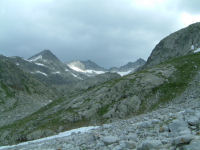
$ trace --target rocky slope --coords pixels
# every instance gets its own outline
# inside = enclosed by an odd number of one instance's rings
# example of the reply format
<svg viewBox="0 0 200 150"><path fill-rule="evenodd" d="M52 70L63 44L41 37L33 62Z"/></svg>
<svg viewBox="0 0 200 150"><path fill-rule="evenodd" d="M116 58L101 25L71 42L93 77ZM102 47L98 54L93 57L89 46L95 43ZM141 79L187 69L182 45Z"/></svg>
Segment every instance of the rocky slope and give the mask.
<svg viewBox="0 0 200 150"><path fill-rule="evenodd" d="M14 144L26 141L37 139L82 126L95 125L101 125L106 123L115 122L110 124L102 126L88 133L82 134L74 134L69 137L43 142L39 142L38 145L34 144L28 144L27 146L15 147L22 149L46 149L50 148L79 149L136 149L140 150L157 149L194 149L199 147L200 110L200 91L199 87L200 79L200 57L198 41L199 23L196 23L169 36L160 42L153 51L147 62L143 68L136 72L120 78L115 74L103 74L102 79L96 85L85 80L82 82L83 88L79 85L75 86L71 86L72 92L65 94L60 98L46 105L36 112L28 115L24 118L0 127L0 145ZM30 61L37 61L41 59L41 54L30 59ZM80 72L71 68L71 73ZM1 85L6 95L7 88ZM20 70L17 63L15 69ZM83 67L82 65L78 64L78 68ZM6 80L6 75L1 78ZM106 80L111 77L113 80ZM130 118L129 120L123 120Z"/></svg>
<svg viewBox="0 0 200 150"><path fill-rule="evenodd" d="M85 128L74 130L68 133L62 133L56 137L52 137L35 141L24 143L20 145L4 147L0 148L2 150L34 150L57 149L80 150L91 150L95 149L100 150L143 150L183 150L199 150L200 144L200 97L196 98L184 100L178 103L170 103L165 107L151 112L147 114L139 115L133 118L126 120L122 120L109 124L105 124L101 126ZM80 133L82 131L87 132L85 133Z"/></svg>
<svg viewBox="0 0 200 150"><path fill-rule="evenodd" d="M0 140L1 144L14 144L20 141L16 139L24 139L21 141L31 140L51 135L70 129L87 125L101 124L127 118L154 110L160 106L166 104L175 99L179 100L183 100L189 97L198 97L200 92L198 86L200 79L198 76L200 69L200 53L189 55L173 59L169 61L151 68L125 76L122 78L112 80L91 88L69 95L65 98L55 101L39 110L38 112L7 126L0 128L1 135ZM194 87L189 95L184 93L188 88L191 83Z"/></svg>
<svg viewBox="0 0 200 150"><path fill-rule="evenodd" d="M10 58L2 56L0 56L0 113L0 126L2 126L23 118L27 116L56 99L55 92L37 80L33 78L30 74L24 72L20 69L14 64L10 60Z"/></svg>
<svg viewBox="0 0 200 150"><path fill-rule="evenodd" d="M182 56L189 54L194 52L200 48L200 35L199 37L200 31L200 23L196 23L189 26L174 33L173 33L165 38L159 42L153 50L151 54L146 63L144 68L146 67L150 67L154 65L158 64L167 60L171 58Z"/></svg>

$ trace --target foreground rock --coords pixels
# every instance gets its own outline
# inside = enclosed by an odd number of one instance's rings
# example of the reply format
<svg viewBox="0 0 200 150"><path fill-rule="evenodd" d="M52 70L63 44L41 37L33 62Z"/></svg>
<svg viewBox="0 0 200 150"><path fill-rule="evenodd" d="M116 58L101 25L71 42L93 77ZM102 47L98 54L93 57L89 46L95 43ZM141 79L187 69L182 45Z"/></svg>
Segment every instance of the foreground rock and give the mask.
<svg viewBox="0 0 200 150"><path fill-rule="evenodd" d="M126 150L130 149L141 150L167 150L171 149L178 150L198 150L200 146L200 130L199 126L200 114L200 98L196 99L190 99L183 103L176 104L170 105L165 108L160 108L160 109L147 114L137 116L128 120L123 120L108 124L89 130L84 133L79 132L75 132L67 136L63 136L52 137L45 140L38 141L28 142L22 145L11 147L0 148L4 150L31 150L35 149L40 150L44 150L48 149L55 150L59 149L64 150L66 149L71 150L95 150L93 149L102 150Z"/></svg>

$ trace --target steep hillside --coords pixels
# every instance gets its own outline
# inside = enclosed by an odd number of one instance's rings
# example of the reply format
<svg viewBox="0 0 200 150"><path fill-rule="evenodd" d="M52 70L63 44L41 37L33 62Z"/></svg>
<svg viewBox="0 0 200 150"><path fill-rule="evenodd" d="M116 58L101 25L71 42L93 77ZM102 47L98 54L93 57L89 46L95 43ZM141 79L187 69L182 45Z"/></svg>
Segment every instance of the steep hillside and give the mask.
<svg viewBox="0 0 200 150"><path fill-rule="evenodd" d="M200 45L200 23L196 23L189 26L174 33L173 33L165 38L159 42L153 50L144 67L150 67L154 65L158 64L167 60L171 58L182 56L192 53L196 51L199 51Z"/></svg>
<svg viewBox="0 0 200 150"><path fill-rule="evenodd" d="M153 110L172 101L180 101L189 98L190 96L199 97L200 89L197 87L200 80L199 74L200 70L200 53L189 55L172 59L159 65L154 66L154 67L137 72L121 78L109 81L95 87L92 87L84 91L75 93L74 94L63 99L59 99L44 107L37 112L29 116L10 125L0 128L1 135L0 140L1 144L11 144L23 141L35 139L54 134L58 132L86 125L99 124L127 118L136 115ZM192 89L193 93L186 93Z"/></svg>
<svg viewBox="0 0 200 150"><path fill-rule="evenodd" d="M2 56L0 56L0 112L1 110L0 117L0 126L2 126L23 118L28 115L29 115L34 112L56 99L55 92L54 92L49 88L35 79L29 74L24 72L11 62L9 58Z"/></svg>
<svg viewBox="0 0 200 150"><path fill-rule="evenodd" d="M40 81L47 84L48 85L52 86L53 85L66 85L66 84L70 85L76 82L80 81L80 77L79 79L78 76L74 76L74 75L67 66L58 59L52 52L48 50L45 50L33 56L27 60L23 59L19 57L11 57L10 60L14 63L20 68L24 71L30 73Z"/></svg>

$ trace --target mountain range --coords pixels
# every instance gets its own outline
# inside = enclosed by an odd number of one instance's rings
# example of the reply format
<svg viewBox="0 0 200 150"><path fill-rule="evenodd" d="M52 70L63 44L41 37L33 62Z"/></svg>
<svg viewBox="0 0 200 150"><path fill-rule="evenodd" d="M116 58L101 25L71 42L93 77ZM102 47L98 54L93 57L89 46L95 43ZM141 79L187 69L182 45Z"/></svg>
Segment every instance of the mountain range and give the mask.
<svg viewBox="0 0 200 150"><path fill-rule="evenodd" d="M14 144L37 139L57 134L64 131L85 126L100 126L99 130L93 132L89 139L85 137L81 140L77 139L73 140L76 134L72 135L70 140L77 144L80 149L93 149L86 144L93 141L99 149L116 149L121 146L121 149L136 149L140 150L153 149L183 149L196 141L200 142L199 134L200 122L200 91L199 87L200 79L200 47L199 43L200 23L195 23L168 36L160 41L153 50L147 61L139 59L135 62L130 62L124 66L107 69L99 66L90 60L86 61L73 61L68 63L64 63L57 58L51 51L45 50L33 56L26 60L20 57L10 57L0 56L0 112L0 144L5 145ZM55 144L67 148L64 144L54 140ZM111 129L115 129L115 133L120 133L121 135L110 136L109 133L115 134ZM135 136L127 136L134 131ZM130 118L138 123L130 121L126 121ZM129 122L130 129L125 124ZM187 106L191 110L186 110ZM153 119L156 115L157 120ZM82 142L84 138L86 143ZM151 123L147 122L151 119ZM152 142L145 142L149 140Z"/></svg>
<svg viewBox="0 0 200 150"><path fill-rule="evenodd" d="M64 63L57 58L50 50L45 50L33 56L28 59L27 60L20 57L12 57L10 58L12 62L16 64L17 66L26 72L30 73L36 77L40 80L44 82L57 85L60 84L71 84L81 81L79 80L84 80L94 76L106 73L117 73L121 75L126 75L141 66L144 65L145 61L141 59L135 62L130 62L126 65L122 66L122 67L126 68L123 74L120 72L124 71L120 68L115 69L114 71L111 69L106 69L97 65L97 64L89 60L85 61L73 61L68 63Z"/></svg>

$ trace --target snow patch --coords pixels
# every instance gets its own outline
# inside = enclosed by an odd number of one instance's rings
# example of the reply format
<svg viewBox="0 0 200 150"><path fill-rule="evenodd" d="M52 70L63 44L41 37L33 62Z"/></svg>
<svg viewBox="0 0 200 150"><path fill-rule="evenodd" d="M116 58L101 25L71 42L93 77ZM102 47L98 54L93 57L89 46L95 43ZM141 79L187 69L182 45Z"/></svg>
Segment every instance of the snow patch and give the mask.
<svg viewBox="0 0 200 150"><path fill-rule="evenodd" d="M69 67L73 70L77 72L79 72L89 74L103 74L106 72L104 71L89 70L83 70L77 67L72 64L68 64L68 68Z"/></svg>
<svg viewBox="0 0 200 150"><path fill-rule="evenodd" d="M39 71L34 72L37 73L41 74L45 76L48 76L46 73Z"/></svg>
<svg viewBox="0 0 200 150"><path fill-rule="evenodd" d="M102 71L90 70L85 70L85 73L94 74L104 74L105 72L106 71Z"/></svg>
<svg viewBox="0 0 200 150"><path fill-rule="evenodd" d="M57 72L52 72L52 74L61 74L60 71L55 71Z"/></svg>
<svg viewBox="0 0 200 150"><path fill-rule="evenodd" d="M25 61L30 62L30 61L24 58L21 58Z"/></svg>
<svg viewBox="0 0 200 150"><path fill-rule="evenodd" d="M54 140L58 138L61 138L69 136L73 133L83 133L90 132L90 130L96 129L100 127L98 126L91 126L87 127L83 127L67 131L66 132L62 132L56 135L40 139L32 141L30 141L18 144L19 145L5 146L0 147L0 150L5 150L9 148L13 148L19 146L23 146L35 143L38 144L39 144L39 142L47 141L50 140Z"/></svg>
<svg viewBox="0 0 200 150"><path fill-rule="evenodd" d="M72 73L71 73L74 77L79 79L82 80L84 80L82 78L77 76L76 74Z"/></svg>
<svg viewBox="0 0 200 150"><path fill-rule="evenodd" d="M134 70L128 70L130 71L122 72L115 72L117 73L121 76L123 76L127 75L133 71Z"/></svg>
<svg viewBox="0 0 200 150"><path fill-rule="evenodd" d="M17 63L15 64L18 66L21 64Z"/></svg>
<svg viewBox="0 0 200 150"><path fill-rule="evenodd" d="M32 62L33 60L33 62L38 60L41 59L42 59L42 55L40 55L36 57L29 60L30 61Z"/></svg>
<svg viewBox="0 0 200 150"><path fill-rule="evenodd" d="M194 53L200 52L200 48L199 48L195 50Z"/></svg>
<svg viewBox="0 0 200 150"><path fill-rule="evenodd" d="M68 72L69 71L66 67L65 71Z"/></svg>
<svg viewBox="0 0 200 150"><path fill-rule="evenodd" d="M194 45L191 45L191 50L194 50Z"/></svg>
<svg viewBox="0 0 200 150"><path fill-rule="evenodd" d="M68 64L68 68L69 67L73 70L79 72L83 72L84 74L85 71L77 67L72 64Z"/></svg>
<svg viewBox="0 0 200 150"><path fill-rule="evenodd" d="M46 66L44 64L38 63L34 63L37 65L42 66Z"/></svg>

